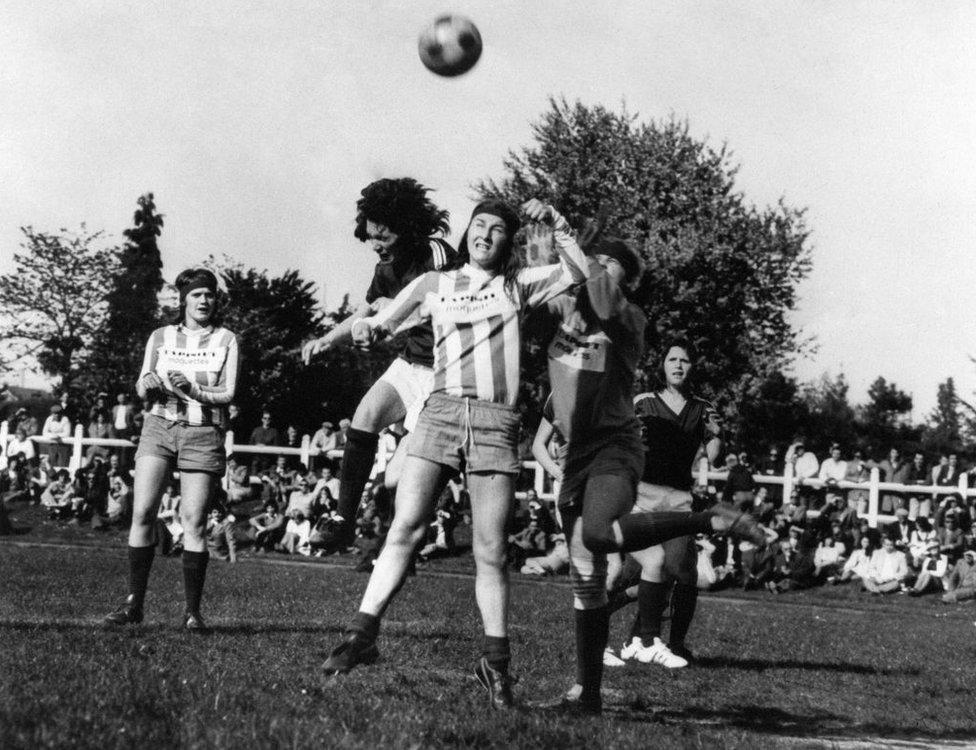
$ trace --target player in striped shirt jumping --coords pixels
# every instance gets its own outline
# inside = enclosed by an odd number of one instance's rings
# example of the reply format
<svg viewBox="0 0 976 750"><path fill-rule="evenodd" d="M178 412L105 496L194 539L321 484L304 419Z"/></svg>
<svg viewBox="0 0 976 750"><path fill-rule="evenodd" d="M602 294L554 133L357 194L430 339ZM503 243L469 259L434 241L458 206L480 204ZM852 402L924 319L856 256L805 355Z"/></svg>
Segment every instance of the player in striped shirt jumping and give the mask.
<svg viewBox="0 0 976 750"><path fill-rule="evenodd" d="M411 283L380 313L354 323L353 338L364 345L393 332L416 315L432 323L434 338L434 374L432 391L408 445L408 453L398 488L396 514L356 615L347 626L347 634L322 666L327 673L341 673L378 658L376 639L382 614L403 582L413 551L423 536L435 500L449 476L464 467L471 496L476 597L484 627L484 651L475 671L495 709L513 706L509 668L508 609L509 605L505 529L519 466L517 450L519 418L515 405L519 390L521 326L524 315L585 278L588 264L561 216L535 199L522 207L529 218L553 223L560 264L523 268L514 243L520 222L514 210L498 200L479 202L459 246L461 266L452 271L424 274Z"/></svg>

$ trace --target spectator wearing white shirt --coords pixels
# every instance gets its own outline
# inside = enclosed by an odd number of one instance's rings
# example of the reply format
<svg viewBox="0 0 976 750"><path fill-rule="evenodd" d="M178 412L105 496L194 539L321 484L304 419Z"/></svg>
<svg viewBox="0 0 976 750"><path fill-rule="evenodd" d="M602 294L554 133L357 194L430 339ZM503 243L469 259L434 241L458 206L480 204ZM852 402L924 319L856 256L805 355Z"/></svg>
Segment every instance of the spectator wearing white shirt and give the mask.
<svg viewBox="0 0 976 750"><path fill-rule="evenodd" d="M829 456L820 466L818 477L824 481L828 481L841 482L846 476L849 463L841 458L841 449L839 444L835 443L830 446Z"/></svg>
<svg viewBox="0 0 976 750"><path fill-rule="evenodd" d="M818 578L826 576L833 576L839 571L844 562L846 554L846 547L840 539L836 539L833 534L829 534L822 539L814 553L815 574Z"/></svg>
<svg viewBox="0 0 976 750"><path fill-rule="evenodd" d="M803 439L797 439L788 449L784 458L786 465L793 467L793 474L797 487L801 487L800 494L804 500L803 505L810 507L813 501L811 488L803 488L805 480L817 478L820 466L819 461L813 453L806 451Z"/></svg>
<svg viewBox="0 0 976 750"><path fill-rule="evenodd" d="M28 434L26 425L22 424L18 424L16 431L12 439L7 443L6 457L12 457L18 454L22 455L25 461L32 464L36 456L34 445Z"/></svg>
<svg viewBox="0 0 976 750"><path fill-rule="evenodd" d="M874 594L886 594L899 590L909 573L906 557L904 553L896 549L894 539L886 535L882 540L882 547L872 554L869 575L863 579L864 588Z"/></svg>
<svg viewBox="0 0 976 750"><path fill-rule="evenodd" d="M339 448L339 435L335 429L335 425L330 421L323 421L321 427L314 434L311 441L309 452L315 459L312 463L314 468L318 468L322 466L324 462L328 461L328 452Z"/></svg>
<svg viewBox="0 0 976 750"><path fill-rule="evenodd" d="M55 404L50 407L50 414L42 427L42 436L54 439L58 441L49 445L48 453L52 467L64 467L68 465L71 453L71 447L59 441L70 438L72 433L72 427L69 419L63 413L61 404Z"/></svg>
<svg viewBox="0 0 976 750"><path fill-rule="evenodd" d="M871 574L871 559L876 549L874 534L865 533L860 536L858 548L854 550L846 561L839 576L835 578L828 578L828 582L836 584L843 583L849 580L856 579L863 580Z"/></svg>

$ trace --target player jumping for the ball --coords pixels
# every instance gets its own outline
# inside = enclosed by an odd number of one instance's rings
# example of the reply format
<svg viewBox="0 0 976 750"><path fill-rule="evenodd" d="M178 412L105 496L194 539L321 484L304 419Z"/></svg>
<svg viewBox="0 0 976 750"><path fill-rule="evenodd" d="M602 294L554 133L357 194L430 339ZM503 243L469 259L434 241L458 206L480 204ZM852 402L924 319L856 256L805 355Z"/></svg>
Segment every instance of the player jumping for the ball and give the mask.
<svg viewBox="0 0 976 750"><path fill-rule="evenodd" d="M304 345L302 355L304 362L336 345L351 343L352 326L359 320L380 310L406 286L424 273L450 267L457 256L450 245L438 236L449 231L448 212L440 209L427 197L428 189L411 178L379 179L364 188L357 203L355 236L363 242L369 242L379 258L364 304L327 334ZM433 334L429 322L409 329L402 352L362 398L354 414L343 451L337 512L343 519L335 533L338 546L348 546L354 539L356 513L363 491L372 471L381 430L402 420L407 431L412 428L420 409L430 392L433 374Z"/></svg>
<svg viewBox="0 0 976 750"><path fill-rule="evenodd" d="M566 455L558 501L561 523L569 543L571 580L573 585L577 655L577 679L574 687L551 706L586 713L600 713L603 657L608 638L609 613L606 589L607 553L633 551L689 534L725 531L757 542L765 538L751 517L722 504L705 513L676 512L632 513L644 452L631 397L635 370L642 358L646 319L640 308L627 299L627 292L635 288L641 277L641 259L635 250L621 239L599 239L590 250L592 261L586 285L549 303L549 309L562 320L548 351L553 425L566 442Z"/></svg>
<svg viewBox="0 0 976 750"><path fill-rule="evenodd" d="M508 594L506 527L514 494L514 480L520 470L518 451L519 418L515 405L519 390L522 320L529 309L541 305L584 278L587 262L561 217L539 201L530 201L524 208L529 218L553 222L560 264L523 268L514 244L520 221L514 210L500 201L488 200L477 204L458 251L465 264L454 271L426 274L412 282L378 315L357 320L352 334L366 345L379 335L393 333L417 312L432 322L434 334L434 386L410 440L397 495L395 516L356 615L350 620L345 637L322 666L328 674L342 673L377 658L376 638L383 613L402 584L415 547L423 537L432 508L448 477L464 466L471 497L476 598L484 627L485 643L475 674L488 692L490 704L497 709L514 705L509 675Z"/></svg>

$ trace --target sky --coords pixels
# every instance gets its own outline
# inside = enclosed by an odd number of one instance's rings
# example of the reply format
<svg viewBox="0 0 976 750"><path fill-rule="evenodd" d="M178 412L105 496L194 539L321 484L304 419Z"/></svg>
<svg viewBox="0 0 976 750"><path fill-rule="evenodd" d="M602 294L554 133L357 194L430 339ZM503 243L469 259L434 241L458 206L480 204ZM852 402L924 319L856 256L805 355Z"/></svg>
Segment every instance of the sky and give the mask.
<svg viewBox="0 0 976 750"><path fill-rule="evenodd" d="M502 175L506 153L531 143L531 127L555 96L629 111L644 119L687 118L694 136L731 148L745 199L761 207L782 200L806 208L814 270L801 286L793 324L819 347L793 371L802 381L845 372L854 402L864 401L868 384L880 374L914 396L916 421L933 409L937 384L952 376L964 398L976 392L976 343L968 340L976 266L969 258L976 244L976 2L594 2L589 1L485 2L247 2L222 0L154 3L5 0L0 35L0 272L9 272L22 227L103 229L120 242L141 193L152 191L166 224L160 242L167 279L214 253L277 273L293 268L317 283L324 306L336 307L345 293L361 301L371 276L372 252L352 237L355 202L362 187L378 177L410 176L435 189L434 200L451 211L455 240L470 214L473 183ZM445 12L465 14L480 28L485 50L475 70L454 80L436 77L420 65L417 35L434 17Z"/></svg>

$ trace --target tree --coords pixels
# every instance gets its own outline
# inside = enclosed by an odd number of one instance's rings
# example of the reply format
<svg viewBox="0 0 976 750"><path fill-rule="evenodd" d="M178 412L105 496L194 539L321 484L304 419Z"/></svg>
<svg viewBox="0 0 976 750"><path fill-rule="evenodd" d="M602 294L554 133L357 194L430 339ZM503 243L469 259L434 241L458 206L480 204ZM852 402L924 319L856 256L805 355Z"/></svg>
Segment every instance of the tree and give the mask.
<svg viewBox="0 0 976 750"><path fill-rule="evenodd" d="M97 332L84 379L86 389L93 393L103 389L110 393L131 391L143 360L145 343L154 329L161 324L158 313L157 296L163 285L161 257L157 242L163 228L163 216L156 213L153 193L147 193L138 199L132 227L123 231L127 241L121 252L118 272L112 277L111 288L106 297L108 305L104 326Z"/></svg>
<svg viewBox="0 0 976 750"><path fill-rule="evenodd" d="M924 443L927 450L938 452L954 452L958 450L961 443L961 425L962 421L959 409L961 401L957 395L953 378L949 377L945 382L938 385L937 392L937 405L929 416L924 435Z"/></svg>
<svg viewBox="0 0 976 750"><path fill-rule="evenodd" d="M868 402L857 410L858 424L859 431L867 441L884 451L889 447L912 448L917 443L921 430L913 427L908 423L907 417L911 412L913 404L912 397L899 389L896 385L879 376L868 389Z"/></svg>
<svg viewBox="0 0 976 750"><path fill-rule="evenodd" d="M77 233L63 228L56 234L36 231L30 226L20 228L26 240L20 245L25 251L14 255L15 272L0 277L0 337L16 359L33 358L44 372L59 379L60 391L70 390L96 333L104 323L107 307L105 290L108 281L118 266L119 248L103 245L103 231L89 233L83 223Z"/></svg>
<svg viewBox="0 0 976 750"><path fill-rule="evenodd" d="M795 379L774 371L760 385L755 398L748 399L740 406L737 433L734 437L738 447L755 454L763 452L771 446L779 446L781 455L785 452L785 448L800 434L806 435L812 446L816 441L809 430L809 403L800 398L800 390Z"/></svg>
<svg viewBox="0 0 976 750"><path fill-rule="evenodd" d="M759 394L763 384L806 345L786 319L796 302L795 287L811 268L803 211L787 207L784 203L760 211L748 205L735 187L736 169L726 148L714 149L690 136L687 122L640 122L625 111L616 114L599 105L591 107L554 100L533 128L534 144L508 155L502 180L485 180L474 186L480 197L498 197L515 204L536 196L556 205L576 228L592 217L604 218L609 232L635 243L648 262L640 301L650 320L648 362L657 362L666 337L684 334L699 348L696 377L701 391L724 402L728 415L737 419L739 406Z"/></svg>
<svg viewBox="0 0 976 750"><path fill-rule="evenodd" d="M813 450L820 456L825 456L831 444L836 442L844 447L845 452L849 453L856 442L858 435L855 419L855 411L848 401L849 384L843 373L832 378L826 373L817 381L807 385L804 389L803 398L807 413L804 426L807 447Z"/></svg>

